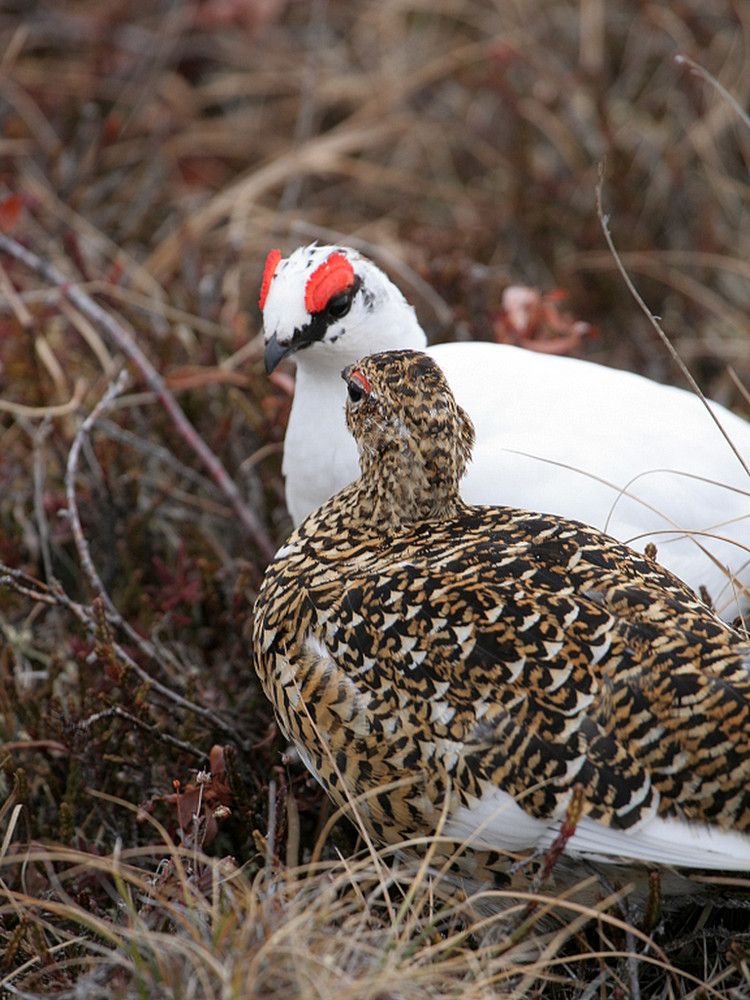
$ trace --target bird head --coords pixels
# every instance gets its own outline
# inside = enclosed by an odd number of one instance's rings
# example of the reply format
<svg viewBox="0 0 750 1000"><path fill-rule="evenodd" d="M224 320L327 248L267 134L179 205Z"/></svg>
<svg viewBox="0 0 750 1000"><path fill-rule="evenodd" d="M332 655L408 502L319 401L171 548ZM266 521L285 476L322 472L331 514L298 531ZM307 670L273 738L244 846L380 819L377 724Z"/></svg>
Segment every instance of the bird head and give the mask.
<svg viewBox="0 0 750 1000"><path fill-rule="evenodd" d="M401 350L377 353L346 367L341 374L347 386L346 422L358 445L363 476L374 475L387 482L389 476L397 483L399 494L405 496L424 513L425 507L439 511L458 498L458 482L466 470L474 440L474 429L470 418L457 403L441 369L431 357L419 351Z"/></svg>
<svg viewBox="0 0 750 1000"><path fill-rule="evenodd" d="M371 351L375 337L379 347L424 346L425 338L413 310L396 287L378 267L349 247L312 245L296 249L288 258L282 258L279 250L273 250L267 258L259 302L263 314L266 370L270 373L282 359L300 352L296 359L300 366L314 366L316 359L333 357L333 371L338 372L344 364L350 363Z"/></svg>

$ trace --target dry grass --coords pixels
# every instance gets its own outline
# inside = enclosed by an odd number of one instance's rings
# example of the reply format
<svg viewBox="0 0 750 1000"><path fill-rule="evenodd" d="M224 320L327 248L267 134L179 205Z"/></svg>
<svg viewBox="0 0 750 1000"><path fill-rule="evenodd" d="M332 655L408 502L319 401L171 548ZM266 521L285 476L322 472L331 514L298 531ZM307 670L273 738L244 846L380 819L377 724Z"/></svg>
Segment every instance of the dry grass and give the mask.
<svg viewBox="0 0 750 1000"><path fill-rule="evenodd" d="M706 69L744 109L750 102L750 13L743 3L448 0L444 3L363 0L28 3L18 0L0 8L0 561L0 737L3 741L0 900L1 989L8 995L58 997L455 997L740 996L750 992L743 911L673 916L649 937L614 910L583 925L572 909L533 962L525 953L539 928L516 928L513 949L503 944L515 911L502 911L491 934L427 874L400 882L384 858L357 855L350 826L326 827L327 805L298 769L280 762L273 720L255 682L243 635L267 557L289 528L278 467L289 394L262 373L255 302L266 251L336 234L363 247L394 273L435 338L455 319L462 335L486 339L498 333L501 290L510 282L567 291L569 312L600 331L574 348L582 356L680 383L682 376L623 283L597 218L595 187L603 158L605 211L626 268L704 392L747 413L750 378L750 130L730 100L677 54ZM196 780L213 746L213 778Z"/></svg>
<svg viewBox="0 0 750 1000"><path fill-rule="evenodd" d="M541 893L486 890L468 898L448 892L444 879L384 852L291 867L267 864L252 877L227 858L217 861L196 850L178 849L161 829L162 847L124 849L119 843L109 855L32 843L12 850L9 845L19 809L12 813L0 865L3 920L15 925L6 948L6 974L0 981L8 995L25 997L222 998L302 997L403 1000L549 996L574 997L644 995L666 997L736 996L748 983L745 950L725 932L716 937L728 951L720 964L712 950L711 935L694 936L686 923L666 946L630 924L620 913L628 886L587 906L573 892L552 898Z"/></svg>

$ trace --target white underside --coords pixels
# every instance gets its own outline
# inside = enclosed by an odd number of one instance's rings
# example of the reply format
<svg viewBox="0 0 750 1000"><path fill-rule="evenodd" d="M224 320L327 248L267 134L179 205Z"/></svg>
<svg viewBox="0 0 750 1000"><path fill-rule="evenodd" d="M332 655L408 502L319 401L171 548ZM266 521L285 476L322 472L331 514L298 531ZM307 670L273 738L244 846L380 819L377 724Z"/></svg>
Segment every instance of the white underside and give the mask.
<svg viewBox="0 0 750 1000"><path fill-rule="evenodd" d="M605 862L640 861L688 868L733 870L750 872L750 838L732 831L723 831L700 824L690 824L674 819L651 818L637 828L626 831L612 829L584 815L577 825L575 834L567 843L565 853L570 856ZM516 852L532 849L545 850L552 844L560 830L560 822L550 824L530 816L505 792L496 790L470 808L463 807L456 811L442 831L446 837L490 846L495 849Z"/></svg>
<svg viewBox="0 0 750 1000"><path fill-rule="evenodd" d="M750 872L750 838L739 833L673 819L652 817L636 828L625 831L610 828L584 815L577 824L575 833L566 844L565 853L568 857L610 864L641 862L682 868ZM477 849L486 848L515 854L525 852L543 852L551 846L560 832L561 821L542 821L527 814L507 792L497 789L470 807L459 807L440 831L440 836ZM306 748L297 743L296 748L301 760L316 780L321 782Z"/></svg>

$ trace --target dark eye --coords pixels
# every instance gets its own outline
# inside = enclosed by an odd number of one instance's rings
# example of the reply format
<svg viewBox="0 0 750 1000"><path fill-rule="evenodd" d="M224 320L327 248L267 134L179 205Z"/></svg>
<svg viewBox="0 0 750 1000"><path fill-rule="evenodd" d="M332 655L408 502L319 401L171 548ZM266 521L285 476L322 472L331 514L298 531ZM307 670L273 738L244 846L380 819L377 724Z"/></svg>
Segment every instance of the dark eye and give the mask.
<svg viewBox="0 0 750 1000"><path fill-rule="evenodd" d="M351 289L345 292L334 296L328 301L326 308L327 314L333 319L340 319L347 315L351 307L353 295Z"/></svg>
<svg viewBox="0 0 750 1000"><path fill-rule="evenodd" d="M369 395L371 391L371 387L369 382L362 372L357 370L350 374L347 381L347 388L349 399L353 404L359 403L364 398Z"/></svg>

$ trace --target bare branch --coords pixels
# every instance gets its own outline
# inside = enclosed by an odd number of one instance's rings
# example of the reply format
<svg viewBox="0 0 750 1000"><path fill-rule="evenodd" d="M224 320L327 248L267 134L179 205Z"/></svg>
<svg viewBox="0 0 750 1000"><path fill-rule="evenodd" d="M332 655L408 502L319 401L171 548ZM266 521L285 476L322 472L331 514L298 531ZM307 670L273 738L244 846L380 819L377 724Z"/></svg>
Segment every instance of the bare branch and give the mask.
<svg viewBox="0 0 750 1000"><path fill-rule="evenodd" d="M126 711L119 706L111 706L101 711L96 713L77 723L78 727L87 729L97 722L115 716L124 720L139 728L160 741L199 758L205 758L206 754L191 743L180 740L160 730L157 726L151 725L134 715Z"/></svg>

